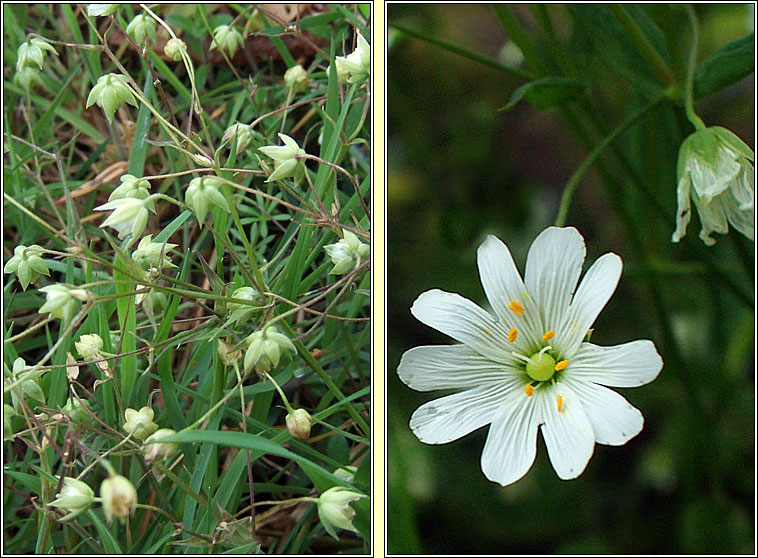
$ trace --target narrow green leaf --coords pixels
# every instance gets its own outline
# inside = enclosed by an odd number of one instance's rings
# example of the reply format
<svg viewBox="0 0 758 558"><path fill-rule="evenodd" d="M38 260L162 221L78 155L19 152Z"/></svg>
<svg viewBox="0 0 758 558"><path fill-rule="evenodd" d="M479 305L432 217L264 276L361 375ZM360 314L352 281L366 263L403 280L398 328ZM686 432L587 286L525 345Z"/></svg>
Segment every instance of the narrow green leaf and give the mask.
<svg viewBox="0 0 758 558"><path fill-rule="evenodd" d="M754 71L755 56L754 41L754 32L743 38L730 43L704 61L698 68L694 77L694 98L700 98L715 93L737 82Z"/></svg>

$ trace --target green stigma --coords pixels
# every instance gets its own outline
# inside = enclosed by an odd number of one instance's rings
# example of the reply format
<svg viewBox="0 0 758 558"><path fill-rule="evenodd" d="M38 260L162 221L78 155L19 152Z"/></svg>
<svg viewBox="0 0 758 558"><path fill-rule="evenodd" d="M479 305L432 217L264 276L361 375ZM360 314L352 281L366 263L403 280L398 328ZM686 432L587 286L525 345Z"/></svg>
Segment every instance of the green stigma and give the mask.
<svg viewBox="0 0 758 558"><path fill-rule="evenodd" d="M532 354L526 365L526 372L528 376L534 380L541 381L546 381L554 376L556 361L546 352Z"/></svg>

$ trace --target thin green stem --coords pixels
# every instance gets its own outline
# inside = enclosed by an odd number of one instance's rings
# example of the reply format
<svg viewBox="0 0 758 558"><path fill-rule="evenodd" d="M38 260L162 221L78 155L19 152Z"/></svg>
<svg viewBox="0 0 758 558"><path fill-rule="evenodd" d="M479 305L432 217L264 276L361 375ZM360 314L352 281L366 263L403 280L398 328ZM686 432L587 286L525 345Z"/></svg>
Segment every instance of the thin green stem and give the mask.
<svg viewBox="0 0 758 558"><path fill-rule="evenodd" d="M694 76L697 58L697 52L699 40L699 29L696 15L691 5L687 4L685 8L690 26L692 35L687 67L687 73L684 102L685 102L685 113L690 121L697 130L705 129L706 125L696 113L694 109Z"/></svg>
<svg viewBox="0 0 758 558"><path fill-rule="evenodd" d="M675 78L672 71L662 57L636 22L622 5L616 4L607 5L611 12L615 15L629 35L644 57L651 65L659 76L664 84L668 86L675 83Z"/></svg>
<svg viewBox="0 0 758 558"><path fill-rule="evenodd" d="M266 371L265 375L272 383L278 392L282 399L289 414L294 412L294 411L286 396L278 384L270 374Z"/></svg>
<svg viewBox="0 0 758 558"><path fill-rule="evenodd" d="M613 131L597 144L582 163L573 174L567 183L562 195L558 214L555 221L555 226L562 227L565 223L568 211L574 191L586 172L604 150L616 139L639 119L656 106L663 100L663 96L658 96L636 111L620 124Z"/></svg>

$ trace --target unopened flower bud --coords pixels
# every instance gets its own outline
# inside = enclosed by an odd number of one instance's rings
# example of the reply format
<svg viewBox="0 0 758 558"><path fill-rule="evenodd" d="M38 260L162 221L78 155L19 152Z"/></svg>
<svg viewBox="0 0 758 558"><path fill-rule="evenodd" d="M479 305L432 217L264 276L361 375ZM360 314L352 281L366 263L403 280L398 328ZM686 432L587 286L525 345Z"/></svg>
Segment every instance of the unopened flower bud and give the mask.
<svg viewBox="0 0 758 558"><path fill-rule="evenodd" d="M179 450L179 444L172 442L159 442L160 439L168 436L175 435L176 431L172 429L165 428L158 430L144 440L143 453L146 463L150 464L156 461L162 461L169 458Z"/></svg>
<svg viewBox="0 0 758 558"><path fill-rule="evenodd" d="M100 495L106 518L109 521L116 517L122 520L127 518L134 510L137 504L137 495L136 490L130 481L126 478L117 474L113 474L102 482L100 489Z"/></svg>
<svg viewBox="0 0 758 558"><path fill-rule="evenodd" d="M62 410L72 421L78 423L91 424L93 419L88 411L89 405L88 401L78 399L72 396L67 401Z"/></svg>
<svg viewBox="0 0 758 558"><path fill-rule="evenodd" d="M166 43L164 50L164 54L169 58L174 61L178 61L182 59L182 52L186 52L186 46L185 42L180 39L176 38L170 38Z"/></svg>
<svg viewBox="0 0 758 558"><path fill-rule="evenodd" d="M121 184L113 190L108 199L110 201L126 198L133 198L143 200L147 199L150 195L151 184L147 179L134 176L130 174L125 174L120 177Z"/></svg>
<svg viewBox="0 0 758 558"><path fill-rule="evenodd" d="M154 413L151 407L145 405L139 411L129 408L124 411L126 421L123 426L124 431L129 434L133 434L133 437L139 440L144 440L158 429L158 425L153 422Z"/></svg>
<svg viewBox="0 0 758 558"><path fill-rule="evenodd" d="M126 78L120 74L110 73L100 77L88 96L86 104L86 109L95 104L99 105L103 110L109 123L113 121L113 116L116 110L125 103L127 103L137 107L138 105L134 96L126 83Z"/></svg>
<svg viewBox="0 0 758 558"><path fill-rule="evenodd" d="M239 31L227 25L219 25L213 31L213 40L210 47L210 50L217 48L228 53L230 57L233 57L237 49L244 45L244 39Z"/></svg>
<svg viewBox="0 0 758 558"><path fill-rule="evenodd" d="M288 89L294 92L303 91L307 88L309 81L309 76L307 71L299 64L290 68L285 72L284 77L285 82Z"/></svg>
<svg viewBox="0 0 758 558"><path fill-rule="evenodd" d="M336 486L327 490L321 494L317 501L318 513L322 524L327 532L333 537L338 540L336 529L342 529L357 532L352 523L356 513L349 505L350 502L366 497L365 495L340 486Z"/></svg>
<svg viewBox="0 0 758 558"><path fill-rule="evenodd" d="M350 485L353 481L357 471L357 467L353 466L345 466L347 467L337 469L333 473L334 475Z"/></svg>
<svg viewBox="0 0 758 558"><path fill-rule="evenodd" d="M293 437L302 440L306 440L309 438L313 420L311 415L304 409L294 409L289 413L287 415L285 421L288 430Z"/></svg>
<svg viewBox="0 0 758 558"><path fill-rule="evenodd" d="M38 280L41 274L49 276L49 270L46 263L40 256L43 251L42 247L35 245L28 246L20 245L14 249L14 256L9 259L4 268L4 273L16 273L24 291L29 284Z"/></svg>
<svg viewBox="0 0 758 558"><path fill-rule="evenodd" d="M60 508L68 512L65 516L59 519L59 521L65 521L73 518L89 508L94 501L95 498L93 490L85 483L72 477L65 477L63 481L63 486L58 496L54 501L50 503L51 506Z"/></svg>
<svg viewBox="0 0 758 558"><path fill-rule="evenodd" d="M253 130L252 126L239 123L235 123L227 128L223 136L222 140L229 143L231 145L234 137L236 136L237 142L237 148L235 153L239 153L246 150L252 146L254 141L261 141L264 137L258 132Z"/></svg>
<svg viewBox="0 0 758 558"><path fill-rule="evenodd" d="M96 360L101 358L100 351L101 353L104 344L102 338L97 334L87 334L80 336L79 341L75 342L75 348L84 361L89 361Z"/></svg>

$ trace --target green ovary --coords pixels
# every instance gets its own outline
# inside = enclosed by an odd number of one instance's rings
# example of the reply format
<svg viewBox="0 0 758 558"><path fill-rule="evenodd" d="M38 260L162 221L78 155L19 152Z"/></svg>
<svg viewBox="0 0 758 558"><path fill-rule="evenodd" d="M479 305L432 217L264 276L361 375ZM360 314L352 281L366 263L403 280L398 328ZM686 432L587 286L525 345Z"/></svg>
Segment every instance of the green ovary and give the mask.
<svg viewBox="0 0 758 558"><path fill-rule="evenodd" d="M538 353L531 355L530 360L526 365L526 372L528 376L534 380L541 381L546 381L553 377L555 370L556 361L544 351L542 354Z"/></svg>

